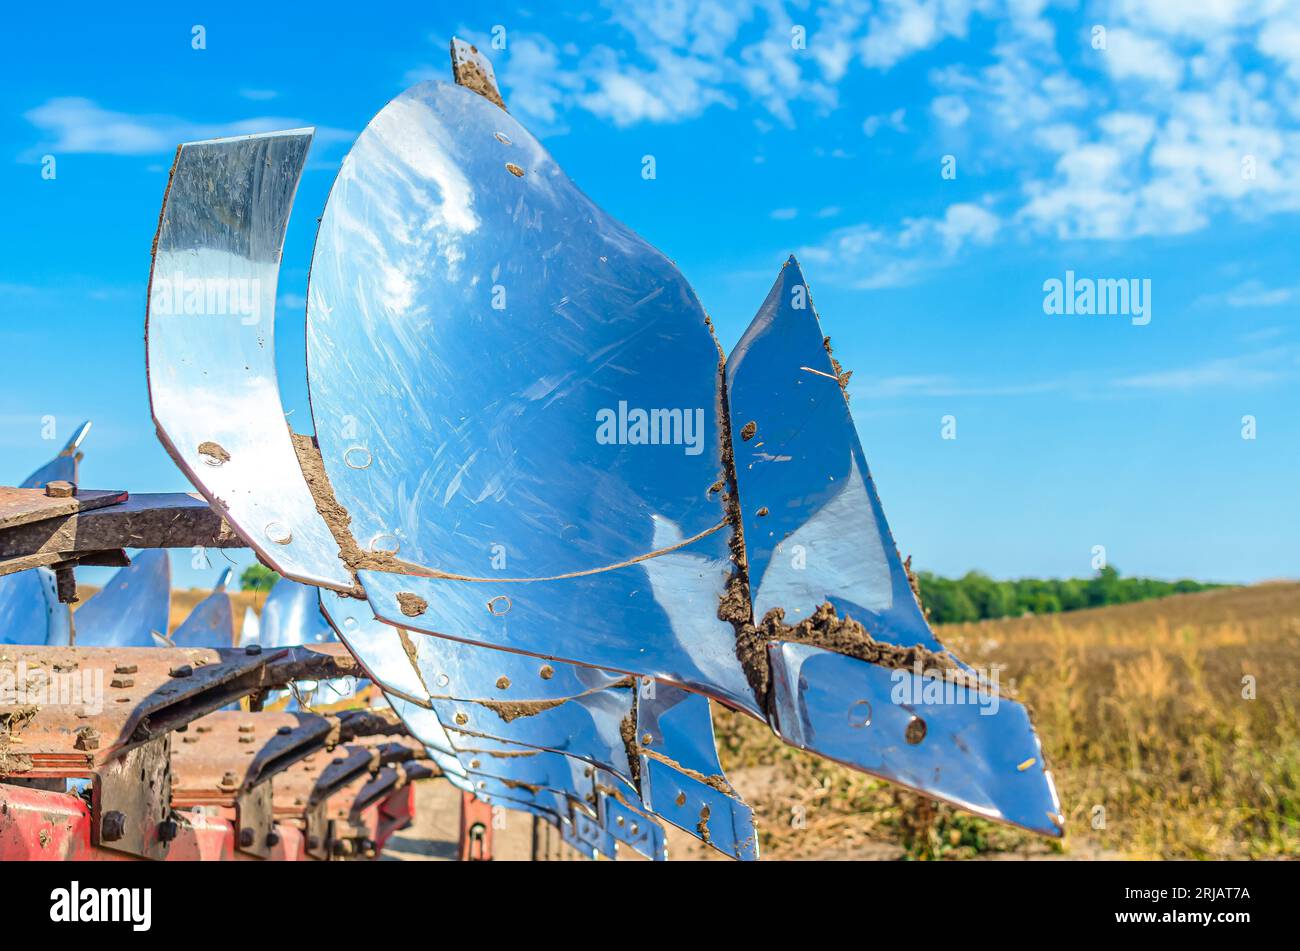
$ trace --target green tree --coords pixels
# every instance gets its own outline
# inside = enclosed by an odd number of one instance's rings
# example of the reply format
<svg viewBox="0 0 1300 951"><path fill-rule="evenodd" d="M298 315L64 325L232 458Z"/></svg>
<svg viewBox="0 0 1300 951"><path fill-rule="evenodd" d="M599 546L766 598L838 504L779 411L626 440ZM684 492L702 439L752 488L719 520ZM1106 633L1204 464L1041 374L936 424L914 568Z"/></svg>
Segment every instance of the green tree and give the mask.
<svg viewBox="0 0 1300 951"><path fill-rule="evenodd" d="M255 591L264 592L269 591L280 578L279 574L271 569L259 563L255 563L248 566L242 573L240 577L240 586L242 591Z"/></svg>

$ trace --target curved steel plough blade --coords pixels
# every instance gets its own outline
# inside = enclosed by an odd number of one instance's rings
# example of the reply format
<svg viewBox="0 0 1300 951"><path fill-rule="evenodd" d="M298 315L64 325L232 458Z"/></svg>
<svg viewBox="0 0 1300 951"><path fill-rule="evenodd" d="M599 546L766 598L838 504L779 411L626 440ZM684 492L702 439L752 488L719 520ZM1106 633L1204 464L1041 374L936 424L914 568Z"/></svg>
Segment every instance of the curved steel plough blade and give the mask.
<svg viewBox="0 0 1300 951"><path fill-rule="evenodd" d="M294 443L285 424L275 368L274 318L281 252L292 203L313 133L307 129L187 143L178 148L158 230L151 274L146 341L151 406L160 441L192 483L266 563L286 577L321 586L351 589L355 581L338 557L338 547L305 482Z"/></svg>
<svg viewBox="0 0 1300 951"><path fill-rule="evenodd" d="M74 614L75 642L77 646L146 647L157 646L159 636L165 638L168 630L171 600L171 576L169 556L167 550L156 549L143 551L136 555L129 566L116 572L102 590L87 600Z"/></svg>
<svg viewBox="0 0 1300 951"><path fill-rule="evenodd" d="M1060 835L1063 821L1052 778L1024 706L1000 695L995 677L971 670L948 655L930 630L886 522L849 409L842 371L831 355L799 264L791 257L725 368L752 623L740 625L755 649L748 655L753 681L767 684L771 727L788 742L974 812L1049 835Z"/></svg>
<svg viewBox="0 0 1300 951"><path fill-rule="evenodd" d="M226 590L232 571L228 567L223 572L211 595L201 602L172 634L170 640L172 646L226 648L233 646L234 635L233 611L230 597Z"/></svg>

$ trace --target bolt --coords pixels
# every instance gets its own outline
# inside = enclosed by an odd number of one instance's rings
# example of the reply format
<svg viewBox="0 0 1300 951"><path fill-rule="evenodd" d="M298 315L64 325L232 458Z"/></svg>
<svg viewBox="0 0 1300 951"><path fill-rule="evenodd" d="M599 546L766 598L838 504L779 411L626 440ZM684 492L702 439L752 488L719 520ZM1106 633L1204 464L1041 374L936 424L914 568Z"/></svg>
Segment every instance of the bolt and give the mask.
<svg viewBox="0 0 1300 951"><path fill-rule="evenodd" d="M87 726L81 728L76 731L77 738L74 745L76 749L87 751L99 749L101 736L100 732L92 727Z"/></svg>
<svg viewBox="0 0 1300 951"><path fill-rule="evenodd" d="M56 480L48 483L45 487L45 496L51 498L67 498L74 497L77 491L76 487L73 483L62 480Z"/></svg>
<svg viewBox="0 0 1300 951"><path fill-rule="evenodd" d="M905 739L908 744L912 745L916 745L922 742L926 735L927 731L927 726L925 721L919 717L913 716L906 726L905 733Z"/></svg>
<svg viewBox="0 0 1300 951"><path fill-rule="evenodd" d="M249 848L253 846L255 839L255 831L250 828L246 828L240 831L239 842L240 846L244 848Z"/></svg>
<svg viewBox="0 0 1300 951"><path fill-rule="evenodd" d="M250 744L255 742L256 738L251 735L241 735L238 739L240 744Z"/></svg>
<svg viewBox="0 0 1300 951"><path fill-rule="evenodd" d="M168 843L172 841L177 837L179 829L178 823L174 820L169 818L160 823L158 827L158 839L163 842Z"/></svg>
<svg viewBox="0 0 1300 951"><path fill-rule="evenodd" d="M186 678L192 676L194 671L191 665L186 664L173 668L169 670L169 676L175 678Z"/></svg>
<svg viewBox="0 0 1300 951"><path fill-rule="evenodd" d="M273 830L266 837L267 846L272 848L279 844L281 839L280 835L277 831Z"/></svg>
<svg viewBox="0 0 1300 951"><path fill-rule="evenodd" d="M129 688L134 686L134 682L133 678L127 677L115 677L110 682L110 687L122 689Z"/></svg>
<svg viewBox="0 0 1300 951"><path fill-rule="evenodd" d="M113 810L104 813L101 821L100 838L102 842L114 842L119 840L125 835L126 816L120 811Z"/></svg>
<svg viewBox="0 0 1300 951"><path fill-rule="evenodd" d="M291 734L293 731L292 727L285 725L277 728L277 735L283 736Z"/></svg>
<svg viewBox="0 0 1300 951"><path fill-rule="evenodd" d="M138 666L133 664L128 664L126 665L119 665L115 666L114 671L115 674L134 674L138 672Z"/></svg>
<svg viewBox="0 0 1300 951"><path fill-rule="evenodd" d="M318 836L312 835L307 837L306 845L308 850L313 851L319 849L320 845L320 840Z"/></svg>
<svg viewBox="0 0 1300 951"><path fill-rule="evenodd" d="M238 733L252 733L255 729L254 725L250 723L243 723L238 726Z"/></svg>
<svg viewBox="0 0 1300 951"><path fill-rule="evenodd" d="M259 655L263 652L261 646L256 644L245 646L245 654L249 656L254 656Z"/></svg>
<svg viewBox="0 0 1300 951"><path fill-rule="evenodd" d="M238 778L236 773L232 771L226 771L223 775L220 785L228 787L237 785L238 781Z"/></svg>

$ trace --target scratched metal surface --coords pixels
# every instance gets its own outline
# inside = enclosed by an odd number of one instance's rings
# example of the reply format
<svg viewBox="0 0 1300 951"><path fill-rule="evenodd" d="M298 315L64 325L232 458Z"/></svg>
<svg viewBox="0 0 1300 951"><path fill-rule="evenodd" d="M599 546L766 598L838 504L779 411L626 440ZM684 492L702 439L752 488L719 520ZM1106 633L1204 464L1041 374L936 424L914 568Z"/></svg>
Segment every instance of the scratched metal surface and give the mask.
<svg viewBox="0 0 1300 951"><path fill-rule="evenodd" d="M141 551L133 557L131 565L116 572L102 589L83 604L74 614L76 646L115 647L154 647L160 644L154 633L165 635L169 629L171 571L168 552L163 549Z"/></svg>
<svg viewBox="0 0 1300 951"><path fill-rule="evenodd" d="M207 647L226 648L234 646L234 625L232 601L226 589L232 573L228 567L223 572L211 595L198 604L172 635L170 639L173 645L179 647Z"/></svg>
<svg viewBox="0 0 1300 951"><path fill-rule="evenodd" d="M60 452L51 460L39 468L18 485L19 488L42 488L51 481L65 481L78 485L78 472L79 466L78 453L81 445L92 425L90 421L85 421L76 427Z"/></svg>
<svg viewBox="0 0 1300 951"><path fill-rule="evenodd" d="M760 619L773 607L783 607L786 623L795 624L824 602L864 623L877 639L903 645L921 644L933 650L943 649L930 630L913 595L871 477L851 415L834 370L802 271L793 257L783 267L768 296L725 366L736 468L755 618ZM750 422L756 427L750 439L744 436Z"/></svg>
<svg viewBox="0 0 1300 951"><path fill-rule="evenodd" d="M0 576L0 644L61 646L69 643L70 617L68 606L59 602L54 572L44 567Z"/></svg>
<svg viewBox="0 0 1300 951"><path fill-rule="evenodd" d="M318 585L351 588L352 578L307 486L285 423L277 382L274 339L276 292L285 231L313 131L296 130L184 144L178 151L157 234L146 328L146 349L151 406L160 439L180 469L264 561L285 576Z"/></svg>
<svg viewBox="0 0 1300 951"><path fill-rule="evenodd" d="M326 470L361 549L396 555L399 572L454 574L456 580L367 571L360 575L379 618L402 626L492 646L682 682L756 708L734 654L732 630L716 618L716 604L729 569L720 493L709 491L721 477L717 353L702 310L684 279L663 256L589 202L522 125L485 99L462 88L434 83L408 89L373 119L343 164L322 220L313 262L308 305L308 365L313 414ZM634 410L677 411L681 424L660 445L638 444ZM401 616L395 595L419 594L430 606L420 618ZM613 413L612 442L597 437L604 413ZM491 625L486 604L514 606Z"/></svg>
<svg viewBox="0 0 1300 951"><path fill-rule="evenodd" d="M787 623L795 623L828 601L842 618L858 620L876 641L942 651L912 592L877 495L801 269L791 257L727 365L739 500L743 518L755 618L781 606ZM768 648L772 679L772 726L785 741L980 814L1051 835L1061 835L1060 809L1051 775L1044 768L1040 746L1024 707L1007 699L981 703L981 690L941 681L931 672L893 669L805 644L778 642Z"/></svg>

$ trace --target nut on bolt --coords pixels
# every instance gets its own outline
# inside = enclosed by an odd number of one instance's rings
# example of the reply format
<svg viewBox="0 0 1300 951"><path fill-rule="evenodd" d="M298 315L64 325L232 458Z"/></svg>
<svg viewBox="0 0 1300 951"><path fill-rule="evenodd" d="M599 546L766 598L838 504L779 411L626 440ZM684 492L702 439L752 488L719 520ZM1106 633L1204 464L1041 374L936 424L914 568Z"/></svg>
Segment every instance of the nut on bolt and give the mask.
<svg viewBox="0 0 1300 951"><path fill-rule="evenodd" d="M93 727L87 726L78 729L75 733L77 738L74 745L76 749L84 751L91 751L96 750L100 747L101 733Z"/></svg>
<svg viewBox="0 0 1300 951"><path fill-rule="evenodd" d="M51 498L70 498L75 496L77 492L76 486L72 483L64 480L55 480L46 484L45 489L45 496Z"/></svg>
<svg viewBox="0 0 1300 951"><path fill-rule="evenodd" d="M121 811L112 810L104 813L101 820L100 839L104 842L114 842L120 840L125 835L126 817Z"/></svg>

